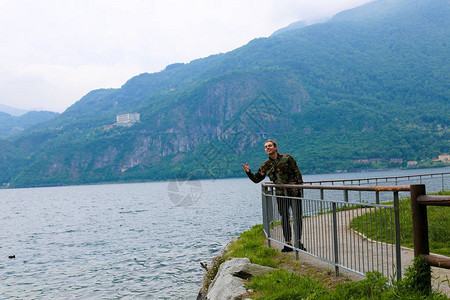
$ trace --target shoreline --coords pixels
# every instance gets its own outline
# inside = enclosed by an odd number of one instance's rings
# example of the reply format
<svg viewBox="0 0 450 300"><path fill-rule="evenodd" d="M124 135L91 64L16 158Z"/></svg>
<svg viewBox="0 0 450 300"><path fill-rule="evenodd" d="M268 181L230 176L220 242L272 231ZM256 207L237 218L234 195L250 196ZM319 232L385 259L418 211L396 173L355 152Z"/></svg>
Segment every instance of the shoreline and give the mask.
<svg viewBox="0 0 450 300"><path fill-rule="evenodd" d="M195 181L225 179L234 179L247 178L244 173L242 176L232 177L226 177L214 179L209 177L194 179L194 180L182 178L177 178L175 177L170 179L156 180L143 180L145 179L127 180L99 181L99 182L74 183L62 184L48 184L20 186L16 186L10 187L10 183L4 183L0 186L0 190L20 189L39 188L64 187L77 186L87 186L100 185L121 184L146 183L166 182L175 181ZM304 173L303 176L306 177L322 176L327 175L331 176L334 175L340 175L359 174L381 172L396 172L407 171L422 170L445 169L450 169L450 165L446 166L409 168L404 168L394 169L390 168L384 169L372 169L360 170L337 172L338 170L328 173ZM439 172L435 174L445 173L447 172ZM354 180L361 179L366 179L364 178L357 178ZM421 175L420 173L415 175Z"/></svg>

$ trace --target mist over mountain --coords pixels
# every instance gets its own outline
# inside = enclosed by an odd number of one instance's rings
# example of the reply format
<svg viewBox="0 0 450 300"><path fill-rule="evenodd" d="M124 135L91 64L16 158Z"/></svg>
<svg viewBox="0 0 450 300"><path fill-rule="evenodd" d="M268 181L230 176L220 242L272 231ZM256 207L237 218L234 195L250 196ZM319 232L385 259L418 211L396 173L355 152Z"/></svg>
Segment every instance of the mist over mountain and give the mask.
<svg viewBox="0 0 450 300"><path fill-rule="evenodd" d="M298 28L286 28L267 38L256 39L233 51L196 60L187 64L175 63L158 73L142 74L132 78L119 89L93 90L58 116L26 130L22 134L0 141L1 184L17 187L136 180L163 180L176 178L218 178L244 175L240 163L248 161L254 171L265 158L262 143L267 138L278 140L280 153L292 153L304 173L332 172L336 170L358 170L370 168L406 167L407 161L416 161L421 165L431 164L431 159L450 150L449 80L450 4L448 0L378 0L357 8L342 12L326 22ZM128 126L114 126L117 114L140 113L140 122Z"/></svg>
<svg viewBox="0 0 450 300"><path fill-rule="evenodd" d="M28 110L16 108L5 105L0 104L0 112L6 113L13 116L19 116L24 114L29 111Z"/></svg>
<svg viewBox="0 0 450 300"><path fill-rule="evenodd" d="M302 28L307 26L309 24L305 21L298 21L293 23L292 23L286 27L280 29L273 32L271 36L274 36L281 33L288 31Z"/></svg>

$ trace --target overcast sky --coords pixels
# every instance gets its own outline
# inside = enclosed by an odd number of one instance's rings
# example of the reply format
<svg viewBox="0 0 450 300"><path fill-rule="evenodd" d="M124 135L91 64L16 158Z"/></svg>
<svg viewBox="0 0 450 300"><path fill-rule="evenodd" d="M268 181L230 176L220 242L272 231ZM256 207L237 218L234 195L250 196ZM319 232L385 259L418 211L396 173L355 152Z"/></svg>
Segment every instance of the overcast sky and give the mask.
<svg viewBox="0 0 450 300"><path fill-rule="evenodd" d="M244 45L254 38L267 37L273 32L298 20L310 22L329 17L342 10L358 6L372 0L141 0L0 0L0 104L26 109L63 111L93 89L104 88L118 88L133 76L146 72L151 73L160 71L170 63L186 62L214 54L227 52Z"/></svg>

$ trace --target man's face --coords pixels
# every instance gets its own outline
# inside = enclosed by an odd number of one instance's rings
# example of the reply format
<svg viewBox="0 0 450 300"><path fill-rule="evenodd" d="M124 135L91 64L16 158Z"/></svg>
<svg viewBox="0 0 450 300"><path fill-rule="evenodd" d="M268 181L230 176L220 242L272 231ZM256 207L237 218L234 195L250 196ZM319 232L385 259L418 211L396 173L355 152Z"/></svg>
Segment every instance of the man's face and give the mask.
<svg viewBox="0 0 450 300"><path fill-rule="evenodd" d="M272 142L268 142L264 144L266 154L270 155L276 152L277 150L277 149L273 144Z"/></svg>

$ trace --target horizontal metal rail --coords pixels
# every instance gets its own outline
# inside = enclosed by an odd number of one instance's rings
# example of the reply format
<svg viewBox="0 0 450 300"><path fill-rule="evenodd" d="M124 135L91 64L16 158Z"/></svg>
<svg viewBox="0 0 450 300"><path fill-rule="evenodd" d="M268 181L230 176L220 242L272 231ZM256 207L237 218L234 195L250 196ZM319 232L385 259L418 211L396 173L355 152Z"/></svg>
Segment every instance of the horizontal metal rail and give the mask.
<svg viewBox="0 0 450 300"><path fill-rule="evenodd" d="M262 183L263 186L270 187L275 187L289 189L289 188L306 189L329 190L336 190L359 191L382 191L391 192L398 191L396 192L403 191L410 191L410 185L400 186L348 186L326 185L319 185L319 186L300 184L280 184L266 183Z"/></svg>
<svg viewBox="0 0 450 300"><path fill-rule="evenodd" d="M375 181L376 182L386 182L407 180L408 181L412 179L417 178L422 179L426 177L436 177L440 176L441 177L450 176L450 172L443 172L439 173L434 173L414 175L395 176L379 177L362 178L344 179L328 180L314 181L304 182L307 184L312 184L310 185L316 184L331 183L331 184L338 183L342 183L344 186L346 183L355 184L360 184L365 182L368 183Z"/></svg>

